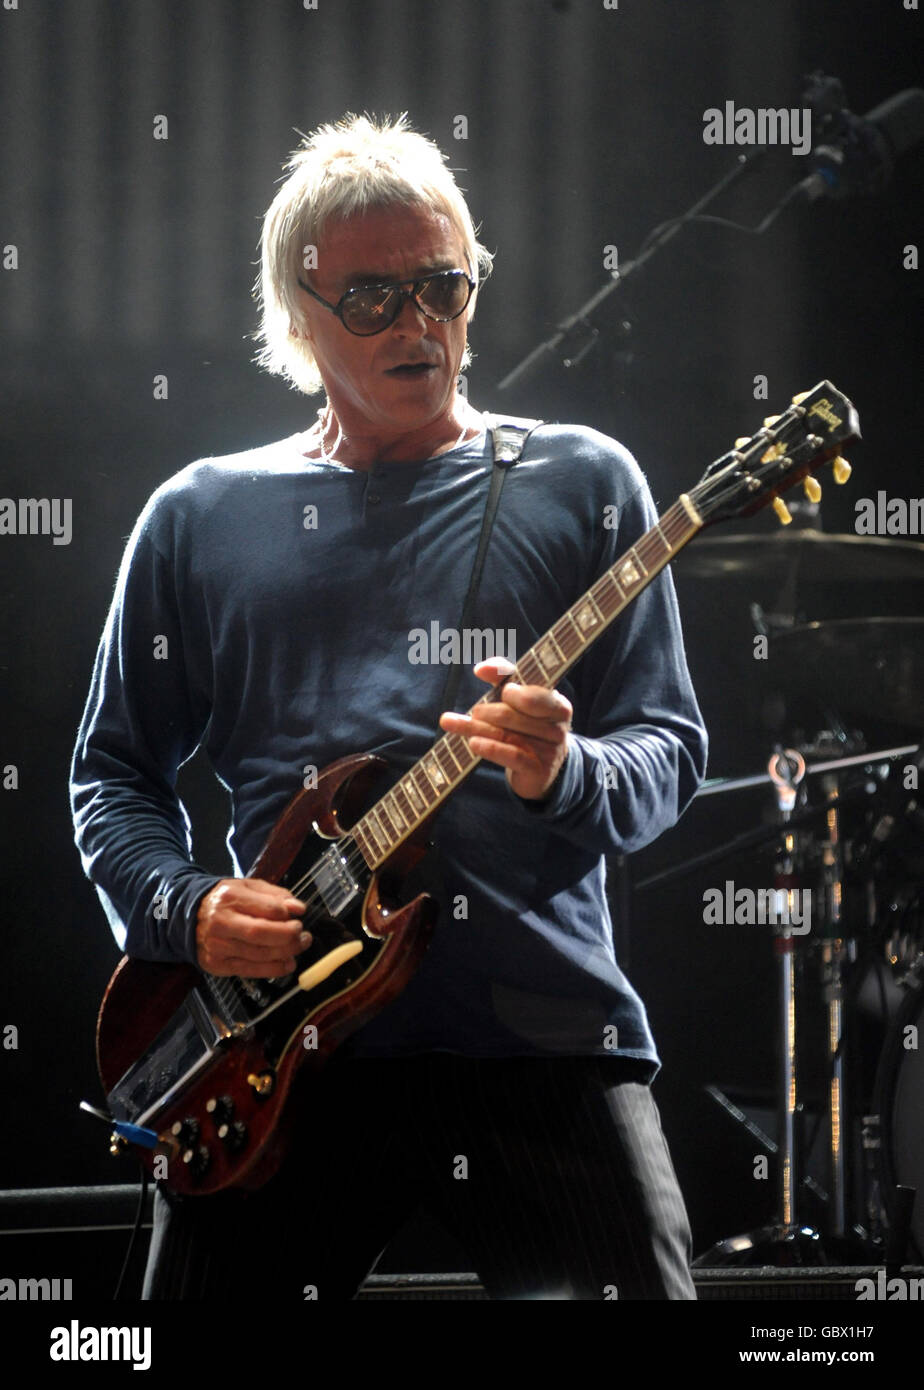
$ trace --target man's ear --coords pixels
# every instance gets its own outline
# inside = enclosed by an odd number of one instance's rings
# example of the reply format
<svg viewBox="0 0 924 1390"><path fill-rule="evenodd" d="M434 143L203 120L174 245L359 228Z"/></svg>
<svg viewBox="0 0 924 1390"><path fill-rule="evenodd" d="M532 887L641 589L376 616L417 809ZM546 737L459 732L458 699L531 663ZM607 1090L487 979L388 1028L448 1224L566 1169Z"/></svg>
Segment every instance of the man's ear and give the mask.
<svg viewBox="0 0 924 1390"><path fill-rule="evenodd" d="M309 342L313 341L311 332L306 322L303 327L298 325L295 320L290 318L289 333L290 337L303 339Z"/></svg>

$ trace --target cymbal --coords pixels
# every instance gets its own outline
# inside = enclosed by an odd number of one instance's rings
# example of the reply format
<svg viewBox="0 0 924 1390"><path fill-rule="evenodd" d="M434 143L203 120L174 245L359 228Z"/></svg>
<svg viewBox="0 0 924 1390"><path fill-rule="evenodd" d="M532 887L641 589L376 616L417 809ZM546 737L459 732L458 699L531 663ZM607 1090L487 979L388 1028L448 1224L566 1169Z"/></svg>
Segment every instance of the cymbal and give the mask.
<svg viewBox="0 0 924 1390"><path fill-rule="evenodd" d="M776 632L770 642L768 669L783 691L812 697L821 705L868 719L897 723L924 730L924 618L904 617L873 618L820 621Z"/></svg>
<svg viewBox="0 0 924 1390"><path fill-rule="evenodd" d="M678 557L674 564L684 576L709 579L765 579L769 572L785 576L787 565L795 570L801 583L868 583L924 581L924 544L888 538L823 533L812 529L786 529L763 534L735 533L701 537Z"/></svg>

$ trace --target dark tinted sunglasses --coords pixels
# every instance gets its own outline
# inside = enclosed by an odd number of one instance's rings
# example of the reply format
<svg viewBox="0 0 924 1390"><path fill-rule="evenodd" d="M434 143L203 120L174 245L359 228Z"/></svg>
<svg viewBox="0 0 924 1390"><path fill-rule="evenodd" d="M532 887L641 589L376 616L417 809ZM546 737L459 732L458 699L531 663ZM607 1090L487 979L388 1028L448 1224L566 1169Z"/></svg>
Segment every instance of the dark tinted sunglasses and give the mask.
<svg viewBox="0 0 924 1390"><path fill-rule="evenodd" d="M427 318L437 322L447 322L456 318L467 308L475 283L463 270L450 269L416 280L348 289L335 305L327 302L299 277L298 282L302 289L337 316L349 332L362 336L370 336L385 330L395 321L406 299L412 298Z"/></svg>

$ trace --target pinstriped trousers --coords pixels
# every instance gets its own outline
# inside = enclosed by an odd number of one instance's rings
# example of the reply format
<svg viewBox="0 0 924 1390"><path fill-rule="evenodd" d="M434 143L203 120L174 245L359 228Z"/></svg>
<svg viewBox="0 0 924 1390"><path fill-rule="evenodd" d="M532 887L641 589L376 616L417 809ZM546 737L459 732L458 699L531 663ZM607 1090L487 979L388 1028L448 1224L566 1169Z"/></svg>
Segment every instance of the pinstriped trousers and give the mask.
<svg viewBox="0 0 924 1390"><path fill-rule="evenodd" d="M696 1299L690 1272L691 1240L689 1224L643 1064L616 1057L471 1059L447 1052L407 1058L351 1059L336 1055L321 1072L305 1078L290 1103L298 1108L294 1144L280 1172L257 1192L179 1199L158 1188L144 1299L231 1300L255 1293L283 1300L351 1300L389 1241L421 1206L434 1215L467 1251L490 1299Z"/></svg>

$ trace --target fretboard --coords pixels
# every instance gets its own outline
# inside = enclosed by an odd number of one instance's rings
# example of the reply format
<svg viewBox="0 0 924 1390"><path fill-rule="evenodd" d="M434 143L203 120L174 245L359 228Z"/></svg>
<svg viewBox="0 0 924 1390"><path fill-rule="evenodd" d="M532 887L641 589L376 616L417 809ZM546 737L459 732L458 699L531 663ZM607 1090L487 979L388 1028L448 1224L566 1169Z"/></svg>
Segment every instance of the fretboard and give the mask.
<svg viewBox="0 0 924 1390"><path fill-rule="evenodd" d="M623 554L565 614L521 657L509 679L519 683L553 689L573 665L704 524L690 498L684 493L640 540ZM445 733L349 831L370 870L379 867L462 782L480 761L462 734ZM500 688L495 688L481 703L499 698Z"/></svg>

